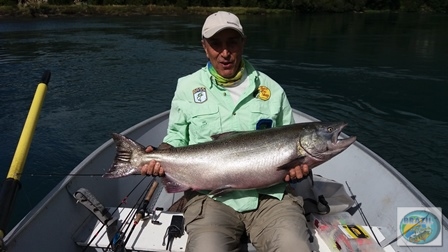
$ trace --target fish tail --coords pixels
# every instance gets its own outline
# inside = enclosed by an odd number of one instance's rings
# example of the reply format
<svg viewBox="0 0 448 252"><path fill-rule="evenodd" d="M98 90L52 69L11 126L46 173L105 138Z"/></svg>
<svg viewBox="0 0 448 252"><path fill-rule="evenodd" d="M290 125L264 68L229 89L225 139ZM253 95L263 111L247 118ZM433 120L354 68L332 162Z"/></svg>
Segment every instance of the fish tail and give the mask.
<svg viewBox="0 0 448 252"><path fill-rule="evenodd" d="M116 145L116 155L113 163L109 171L104 174L103 177L108 178L117 178L127 176L133 174L140 174L140 169L137 164L135 164L131 161L135 160L135 157L141 156L145 154L145 147L142 145L120 134L115 133L111 134Z"/></svg>

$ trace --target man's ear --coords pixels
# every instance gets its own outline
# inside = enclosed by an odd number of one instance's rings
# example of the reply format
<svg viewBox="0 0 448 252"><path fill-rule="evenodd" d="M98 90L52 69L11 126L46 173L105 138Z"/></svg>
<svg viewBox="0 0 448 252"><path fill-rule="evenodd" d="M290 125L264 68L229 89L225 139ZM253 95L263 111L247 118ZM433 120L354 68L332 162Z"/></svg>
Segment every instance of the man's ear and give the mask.
<svg viewBox="0 0 448 252"><path fill-rule="evenodd" d="M208 55L208 53L206 49L206 40L204 39L202 39L201 42L203 48L205 52L207 58L209 58Z"/></svg>

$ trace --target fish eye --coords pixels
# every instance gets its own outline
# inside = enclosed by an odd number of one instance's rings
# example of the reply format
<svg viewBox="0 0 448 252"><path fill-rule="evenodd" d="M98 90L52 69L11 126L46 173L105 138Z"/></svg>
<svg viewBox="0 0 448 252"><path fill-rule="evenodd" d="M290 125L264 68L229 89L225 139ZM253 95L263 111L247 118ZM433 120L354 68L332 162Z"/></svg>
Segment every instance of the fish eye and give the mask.
<svg viewBox="0 0 448 252"><path fill-rule="evenodd" d="M327 132L331 133L331 131L332 133L334 129L332 128L334 127L327 127Z"/></svg>

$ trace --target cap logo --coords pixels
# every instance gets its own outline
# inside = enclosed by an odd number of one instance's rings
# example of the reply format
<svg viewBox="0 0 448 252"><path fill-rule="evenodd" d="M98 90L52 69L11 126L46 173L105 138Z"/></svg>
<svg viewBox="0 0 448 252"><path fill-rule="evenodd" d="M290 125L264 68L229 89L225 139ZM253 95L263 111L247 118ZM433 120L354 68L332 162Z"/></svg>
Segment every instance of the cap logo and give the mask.
<svg viewBox="0 0 448 252"><path fill-rule="evenodd" d="M237 24L233 22L227 21L227 23L235 26L238 27L238 24Z"/></svg>

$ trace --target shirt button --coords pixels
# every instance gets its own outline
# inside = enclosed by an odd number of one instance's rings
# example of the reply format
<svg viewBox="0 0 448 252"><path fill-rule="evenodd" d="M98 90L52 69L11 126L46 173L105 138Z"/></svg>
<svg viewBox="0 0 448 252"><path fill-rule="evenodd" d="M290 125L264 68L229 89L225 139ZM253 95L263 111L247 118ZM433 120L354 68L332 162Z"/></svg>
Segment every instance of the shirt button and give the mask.
<svg viewBox="0 0 448 252"><path fill-rule="evenodd" d="M233 115L236 115L236 112L234 112Z"/></svg>
<svg viewBox="0 0 448 252"><path fill-rule="evenodd" d="M228 94L224 93L222 94L225 96Z"/></svg>

